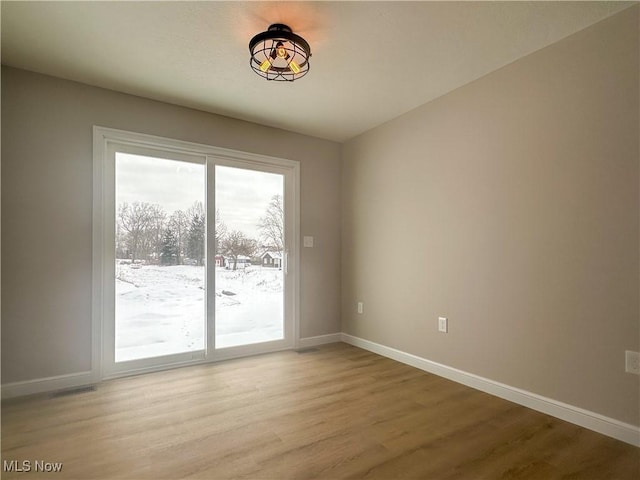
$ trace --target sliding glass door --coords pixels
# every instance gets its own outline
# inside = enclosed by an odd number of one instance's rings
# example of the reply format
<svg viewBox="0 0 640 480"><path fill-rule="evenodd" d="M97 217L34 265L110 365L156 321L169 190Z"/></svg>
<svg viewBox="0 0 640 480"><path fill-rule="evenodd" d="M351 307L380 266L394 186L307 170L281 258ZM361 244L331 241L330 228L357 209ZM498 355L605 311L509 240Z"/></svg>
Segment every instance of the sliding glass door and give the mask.
<svg viewBox="0 0 640 480"><path fill-rule="evenodd" d="M105 129L96 129L101 133L97 164L102 195L97 199L101 223L100 262L96 265L94 244L94 266L100 270L101 290L94 289L94 296L101 299L100 323L102 378L108 377L293 347L296 334L296 241L297 165L292 162L225 151L221 154L215 149L156 138Z"/></svg>
<svg viewBox="0 0 640 480"><path fill-rule="evenodd" d="M283 206L284 178L282 174L265 172L243 168L216 166L216 237L217 242L216 263L216 318L215 342L217 349L280 340L284 339L284 282L283 259L285 255L284 234L284 210Z"/></svg>
<svg viewBox="0 0 640 480"><path fill-rule="evenodd" d="M204 351L206 323L204 262L205 258L205 165L183 159L168 159L155 156L115 152L116 218L115 223L115 361L120 362Z"/></svg>

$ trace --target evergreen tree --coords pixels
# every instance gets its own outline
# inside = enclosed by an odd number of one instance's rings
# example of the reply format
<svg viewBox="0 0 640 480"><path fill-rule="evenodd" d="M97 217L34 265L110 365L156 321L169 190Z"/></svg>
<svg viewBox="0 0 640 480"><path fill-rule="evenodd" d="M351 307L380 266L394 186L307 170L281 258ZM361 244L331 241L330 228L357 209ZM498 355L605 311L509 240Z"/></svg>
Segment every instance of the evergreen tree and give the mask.
<svg viewBox="0 0 640 480"><path fill-rule="evenodd" d="M187 248L188 234L190 223L189 219L185 212L181 210L176 210L171 216L169 220L169 226L175 235L178 249L177 265L182 265L184 262L184 258L187 254Z"/></svg>
<svg viewBox="0 0 640 480"><path fill-rule="evenodd" d="M167 228L164 233L162 240L160 257L160 261L162 265L176 265L178 261L179 255L179 250L178 241L175 235L171 229Z"/></svg>
<svg viewBox="0 0 640 480"><path fill-rule="evenodd" d="M188 256L192 259L196 260L198 265L204 265L205 243L205 215L195 214L192 219L189 230L187 248Z"/></svg>

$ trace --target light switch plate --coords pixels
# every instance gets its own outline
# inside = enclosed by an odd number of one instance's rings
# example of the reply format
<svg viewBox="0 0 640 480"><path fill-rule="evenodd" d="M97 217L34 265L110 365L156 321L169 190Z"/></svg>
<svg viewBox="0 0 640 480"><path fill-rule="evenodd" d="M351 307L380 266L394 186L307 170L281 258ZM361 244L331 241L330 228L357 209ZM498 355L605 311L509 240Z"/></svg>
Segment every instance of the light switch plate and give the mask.
<svg viewBox="0 0 640 480"><path fill-rule="evenodd" d="M314 237L312 236L304 236L303 239L303 247L309 248L313 248L314 244Z"/></svg>
<svg viewBox="0 0 640 480"><path fill-rule="evenodd" d="M448 331L448 319L445 317L439 317L438 320L438 329L440 332L447 333Z"/></svg>
<svg viewBox="0 0 640 480"><path fill-rule="evenodd" d="M640 375L640 353L633 351L625 351L625 371L628 373L636 374Z"/></svg>

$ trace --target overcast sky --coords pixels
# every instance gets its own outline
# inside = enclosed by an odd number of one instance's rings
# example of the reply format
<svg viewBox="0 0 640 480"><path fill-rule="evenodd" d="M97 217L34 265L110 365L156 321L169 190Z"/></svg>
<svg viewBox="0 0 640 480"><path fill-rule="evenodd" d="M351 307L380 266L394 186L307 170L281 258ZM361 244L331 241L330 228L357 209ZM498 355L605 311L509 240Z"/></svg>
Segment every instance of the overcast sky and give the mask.
<svg viewBox="0 0 640 480"><path fill-rule="evenodd" d="M138 201L159 204L169 215L177 210L186 210L197 201L205 202L205 169L203 165L122 153L116 153L116 204ZM216 206L223 221L229 230L239 230L251 237L258 239L259 235L256 226L274 195L283 195L283 179L282 175L228 167L216 166Z"/></svg>

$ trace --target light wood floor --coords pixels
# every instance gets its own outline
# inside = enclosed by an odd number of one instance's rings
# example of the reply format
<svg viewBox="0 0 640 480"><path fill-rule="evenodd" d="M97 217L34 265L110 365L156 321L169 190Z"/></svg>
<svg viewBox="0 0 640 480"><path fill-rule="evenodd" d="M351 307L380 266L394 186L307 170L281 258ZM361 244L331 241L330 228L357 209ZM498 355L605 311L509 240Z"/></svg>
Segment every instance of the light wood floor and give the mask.
<svg viewBox="0 0 640 480"><path fill-rule="evenodd" d="M110 381L99 385L97 391L55 398L44 396L2 403L2 460L64 462L63 469L59 474L5 473L1 478L150 479L200 478L205 479L244 478L268 479L345 478L485 479L528 478L640 479L640 449L351 346L336 343L303 354L291 351Z"/></svg>

